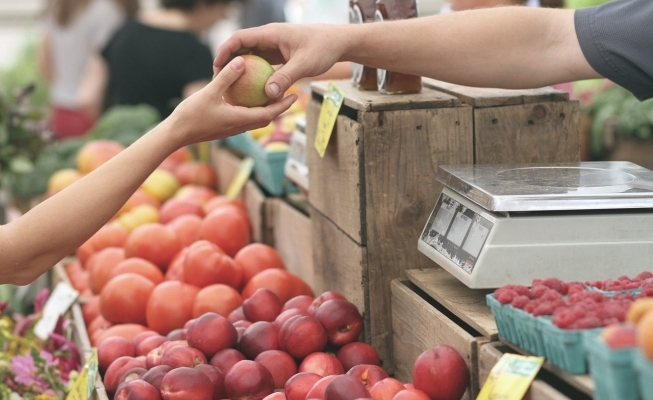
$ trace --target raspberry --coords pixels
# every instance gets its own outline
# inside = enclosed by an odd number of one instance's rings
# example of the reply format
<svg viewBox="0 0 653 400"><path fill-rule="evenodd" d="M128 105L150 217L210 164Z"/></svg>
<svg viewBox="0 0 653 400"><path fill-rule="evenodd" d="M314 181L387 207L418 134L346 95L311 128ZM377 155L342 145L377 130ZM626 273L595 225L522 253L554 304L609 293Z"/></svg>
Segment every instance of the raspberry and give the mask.
<svg viewBox="0 0 653 400"><path fill-rule="evenodd" d="M552 302L548 302L540 304L535 308L535 309L532 314L535 316L541 316L552 315L554 310L554 306Z"/></svg>
<svg viewBox="0 0 653 400"><path fill-rule="evenodd" d="M614 318L606 318L602 319L602 325L604 326L608 326L614 324L618 324L620 321L618 319Z"/></svg>
<svg viewBox="0 0 653 400"><path fill-rule="evenodd" d="M562 293L562 281L556 278L547 278L541 283L544 285L558 292L558 293Z"/></svg>
<svg viewBox="0 0 653 400"><path fill-rule="evenodd" d="M519 296L514 297L511 303L512 306L519 309L524 309L524 307L528 304L530 300L527 296L523 295L519 295Z"/></svg>
<svg viewBox="0 0 653 400"><path fill-rule="evenodd" d="M628 290L637 289L640 287L640 283L635 281L628 283L624 285L624 289Z"/></svg>
<svg viewBox="0 0 653 400"><path fill-rule="evenodd" d="M531 295L530 297L534 299L537 298L541 297L548 289L549 291L549 287L544 285L537 285L532 287L530 291Z"/></svg>
<svg viewBox="0 0 653 400"><path fill-rule="evenodd" d="M653 297L653 287L647 287L649 288L645 288L642 293L642 296L647 297Z"/></svg>
<svg viewBox="0 0 653 400"><path fill-rule="evenodd" d="M581 302L584 298L584 292L573 292L575 293L571 293L568 298L568 302L571 304L573 304Z"/></svg>
<svg viewBox="0 0 653 400"><path fill-rule="evenodd" d="M645 280L651 278L653 278L653 273L652 273L648 271L641 272L643 273L638 274L635 280L641 280L639 281Z"/></svg>
<svg viewBox="0 0 653 400"><path fill-rule="evenodd" d="M515 293L512 291L503 291L496 294L495 292L495 298L503 305L510 304L512 301L514 297Z"/></svg>
<svg viewBox="0 0 653 400"><path fill-rule="evenodd" d="M597 328L602 326L602 322L601 319L596 316L587 316L576 321L576 326L577 324L578 329L588 329Z"/></svg>
<svg viewBox="0 0 653 400"><path fill-rule="evenodd" d="M532 287L542 284L542 279L535 278L537 279L533 279L531 286Z"/></svg>
<svg viewBox="0 0 653 400"><path fill-rule="evenodd" d="M591 291L589 292L585 292L585 299L590 299L595 302L599 303L603 301L605 298L602 294L598 292Z"/></svg>
<svg viewBox="0 0 653 400"><path fill-rule="evenodd" d="M622 281L629 282L631 281L630 278L624 275L620 276L617 280Z"/></svg>
<svg viewBox="0 0 653 400"><path fill-rule="evenodd" d="M524 311L530 314L532 314L537 306L538 305L534 302L529 302L523 309Z"/></svg>
<svg viewBox="0 0 653 400"><path fill-rule="evenodd" d="M571 310L566 309L555 313L552 320L553 323L560 328L567 329L576 320Z"/></svg>
<svg viewBox="0 0 653 400"><path fill-rule="evenodd" d="M529 296L530 294L530 289L525 286L519 285L515 285L513 288L513 289L518 295L523 296Z"/></svg>
<svg viewBox="0 0 653 400"><path fill-rule="evenodd" d="M541 297L541 299L547 301L554 301L562 298L562 295L558 292L552 289L548 289Z"/></svg>

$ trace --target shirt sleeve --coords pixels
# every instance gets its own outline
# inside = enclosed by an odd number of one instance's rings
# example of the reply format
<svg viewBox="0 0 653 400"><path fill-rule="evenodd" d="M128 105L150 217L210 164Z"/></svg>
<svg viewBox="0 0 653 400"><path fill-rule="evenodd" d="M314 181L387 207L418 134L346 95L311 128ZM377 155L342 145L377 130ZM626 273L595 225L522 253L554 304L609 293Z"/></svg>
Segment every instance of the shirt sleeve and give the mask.
<svg viewBox="0 0 653 400"><path fill-rule="evenodd" d="M629 90L640 100L645 100L653 97L653 0L616 0L600 6L582 9L575 11L575 27L580 46L587 61L598 73Z"/></svg>
<svg viewBox="0 0 653 400"><path fill-rule="evenodd" d="M184 85L194 82L200 81L211 80L213 76L213 57L208 46L201 44L197 44L197 46L192 46L193 50L188 53L182 70Z"/></svg>

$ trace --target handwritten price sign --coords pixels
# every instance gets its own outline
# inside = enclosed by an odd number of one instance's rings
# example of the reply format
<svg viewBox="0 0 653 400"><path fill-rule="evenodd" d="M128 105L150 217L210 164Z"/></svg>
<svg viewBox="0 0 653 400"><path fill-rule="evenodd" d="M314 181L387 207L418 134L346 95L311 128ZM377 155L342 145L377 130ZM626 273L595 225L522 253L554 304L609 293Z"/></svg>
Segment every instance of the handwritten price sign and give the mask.
<svg viewBox="0 0 653 400"><path fill-rule="evenodd" d="M327 93L324 94L323 102L318 120L317 129L315 140L315 147L321 157L324 157L338 114L344 100L344 93L332 82L330 82L328 88Z"/></svg>

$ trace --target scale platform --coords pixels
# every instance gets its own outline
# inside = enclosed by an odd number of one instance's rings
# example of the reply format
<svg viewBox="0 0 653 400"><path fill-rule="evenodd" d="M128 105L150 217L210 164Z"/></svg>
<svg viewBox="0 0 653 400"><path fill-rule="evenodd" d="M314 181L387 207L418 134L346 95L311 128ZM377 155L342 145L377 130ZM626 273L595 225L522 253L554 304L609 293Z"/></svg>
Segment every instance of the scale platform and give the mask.
<svg viewBox="0 0 653 400"><path fill-rule="evenodd" d="M491 165L468 165L440 166L436 177L445 186L418 241L419 250L471 288L495 288L507 284L530 285L534 278L556 277L566 281L585 281L636 275L644 271L653 271L653 172L630 162L583 162L564 164Z"/></svg>

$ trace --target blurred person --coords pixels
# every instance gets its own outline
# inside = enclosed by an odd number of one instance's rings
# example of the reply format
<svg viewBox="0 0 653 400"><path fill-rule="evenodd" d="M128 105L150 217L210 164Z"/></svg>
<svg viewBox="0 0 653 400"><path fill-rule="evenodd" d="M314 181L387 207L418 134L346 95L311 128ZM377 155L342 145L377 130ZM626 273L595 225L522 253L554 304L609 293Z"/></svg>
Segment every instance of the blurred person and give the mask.
<svg viewBox="0 0 653 400"><path fill-rule="evenodd" d="M286 0L247 0L244 2L241 19L241 27L245 29L265 25L271 23L277 23L286 22L285 10Z"/></svg>
<svg viewBox="0 0 653 400"><path fill-rule="evenodd" d="M157 109L163 119L169 116L181 99L186 98L206 85L213 76L211 64L213 57L209 47L199 37L218 21L224 18L229 0L160 0L161 8L142 12L127 20L113 36L101 52L93 57L78 95L80 103L92 115L98 115L105 109L115 105L125 105L147 104Z"/></svg>
<svg viewBox="0 0 653 400"><path fill-rule="evenodd" d="M195 143L211 141L268 125L271 121L290 107L297 99L297 95L291 95L266 107L247 108L228 105L223 99L223 92L244 73L245 63L241 57L236 57L211 82L182 102L171 115L127 148L101 166L67 188L47 199L16 220L0 227L0 284L25 285L33 281L86 241L117 213L120 208L162 162L169 155L181 147Z"/></svg>
<svg viewBox="0 0 653 400"><path fill-rule="evenodd" d="M77 94L84 72L92 54L102 48L127 15L134 13L138 6L137 0L47 0L43 24L43 30L38 50L39 70L50 87L51 95L51 129L60 138L82 135L92 127L95 119L81 109L77 100Z"/></svg>

